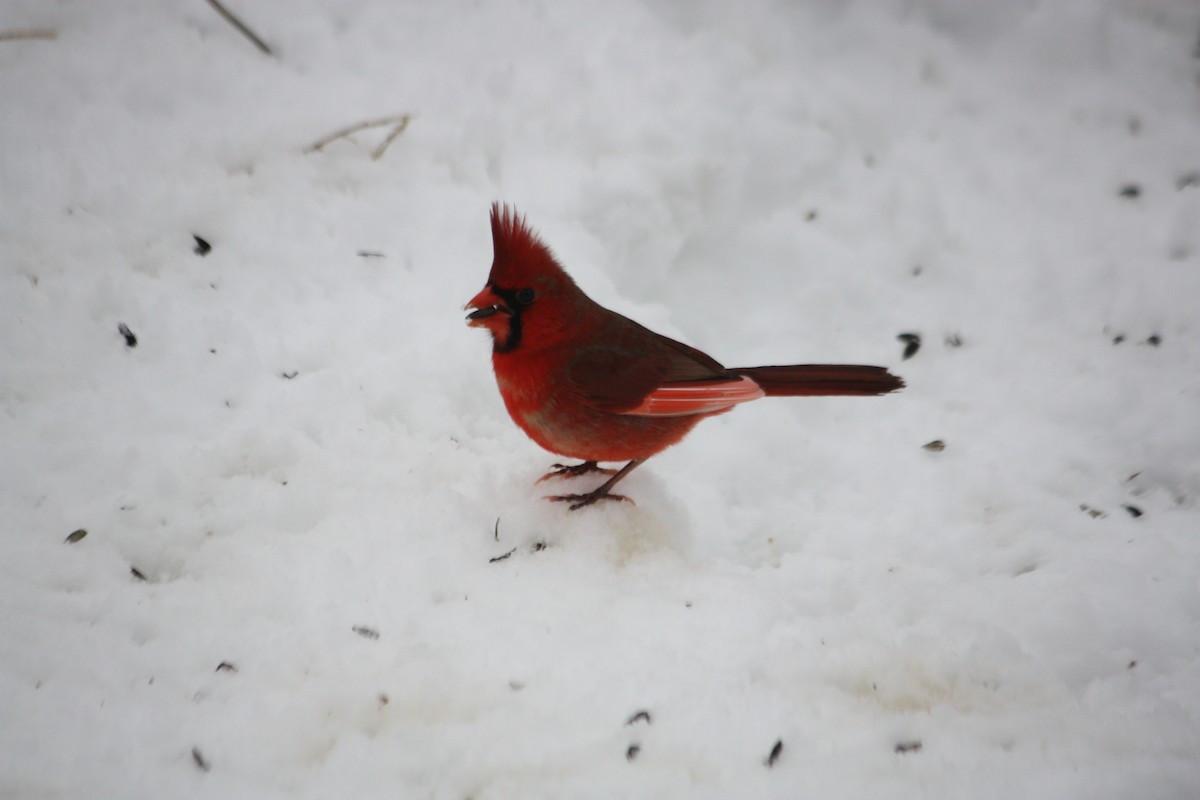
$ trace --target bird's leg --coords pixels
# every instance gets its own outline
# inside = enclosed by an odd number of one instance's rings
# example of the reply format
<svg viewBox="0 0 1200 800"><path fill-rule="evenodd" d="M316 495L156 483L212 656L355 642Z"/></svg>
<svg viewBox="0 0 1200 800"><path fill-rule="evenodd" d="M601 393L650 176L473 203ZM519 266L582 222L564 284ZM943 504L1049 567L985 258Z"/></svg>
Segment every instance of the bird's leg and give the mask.
<svg viewBox="0 0 1200 800"><path fill-rule="evenodd" d="M615 475L615 470L599 467L595 461L586 461L577 465L566 465L558 463L552 465L552 470L538 479L538 483L554 477L576 477L594 472L599 472L608 475Z"/></svg>
<svg viewBox="0 0 1200 800"><path fill-rule="evenodd" d="M643 459L633 459L618 471L603 484L596 489L588 493L556 496L546 496L546 500L555 501L570 502L569 510L573 510L590 505L598 501L607 499L624 501L634 503L631 499L625 496L609 493L612 487L645 460Z"/></svg>

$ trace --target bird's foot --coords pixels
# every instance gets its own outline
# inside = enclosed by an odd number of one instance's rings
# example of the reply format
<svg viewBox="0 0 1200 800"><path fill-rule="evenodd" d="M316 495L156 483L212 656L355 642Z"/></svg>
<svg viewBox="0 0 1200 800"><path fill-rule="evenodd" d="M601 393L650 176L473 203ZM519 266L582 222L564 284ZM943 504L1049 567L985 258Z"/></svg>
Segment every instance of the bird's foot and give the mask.
<svg viewBox="0 0 1200 800"><path fill-rule="evenodd" d="M537 483L556 477L566 477L571 478L597 472L607 475L614 475L616 470L599 467L596 461L586 461L577 465L566 465L558 463L552 465L552 470L538 479Z"/></svg>
<svg viewBox="0 0 1200 800"><path fill-rule="evenodd" d="M557 502L567 502L571 503L568 510L572 511L595 503L601 500L614 500L627 502L631 504L637 505L632 499L623 495L609 493L603 486L589 493L552 496L545 496L545 500Z"/></svg>

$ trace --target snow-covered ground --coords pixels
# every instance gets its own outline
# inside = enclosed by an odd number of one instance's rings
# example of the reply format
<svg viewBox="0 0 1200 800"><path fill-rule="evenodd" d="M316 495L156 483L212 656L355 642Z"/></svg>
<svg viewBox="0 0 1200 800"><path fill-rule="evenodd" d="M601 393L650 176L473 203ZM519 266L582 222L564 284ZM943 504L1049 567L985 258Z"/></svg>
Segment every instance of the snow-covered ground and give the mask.
<svg viewBox="0 0 1200 800"><path fill-rule="evenodd" d="M200 0L6 1L0 9L0 798L1194 798L1200 795L1200 14L1195 0L750 2L225 2L275 50L267 57ZM824 361L886 364L910 385L891 397L762 401L710 421L621 484L638 501L570 512L538 498L567 484L532 484L552 461L507 419L493 381L486 335L464 327L462 304L483 285L491 258L487 210L493 199L515 203L592 297L734 365ZM384 127L305 153L323 135L368 118L417 114L378 161ZM902 361L904 332L920 333L920 351ZM56 39L3 37L48 28Z"/></svg>

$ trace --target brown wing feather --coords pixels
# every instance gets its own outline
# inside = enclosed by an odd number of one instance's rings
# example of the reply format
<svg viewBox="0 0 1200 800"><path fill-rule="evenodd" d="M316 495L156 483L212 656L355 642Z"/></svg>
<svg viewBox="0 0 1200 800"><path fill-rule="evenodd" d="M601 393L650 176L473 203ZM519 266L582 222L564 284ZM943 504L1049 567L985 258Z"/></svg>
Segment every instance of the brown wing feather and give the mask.
<svg viewBox="0 0 1200 800"><path fill-rule="evenodd" d="M743 377L736 380L686 381L665 383L647 395L639 406L621 413L637 416L658 417L672 417L720 413L729 410L738 404L765 397L763 389L749 377Z"/></svg>
<svg viewBox="0 0 1200 800"><path fill-rule="evenodd" d="M637 408L647 396L666 383L685 381L739 380L740 376L726 370L721 364L697 349L655 333L613 311L603 335L591 340L605 343L582 347L568 364L567 375L573 386L578 389L587 403L598 410L617 413Z"/></svg>

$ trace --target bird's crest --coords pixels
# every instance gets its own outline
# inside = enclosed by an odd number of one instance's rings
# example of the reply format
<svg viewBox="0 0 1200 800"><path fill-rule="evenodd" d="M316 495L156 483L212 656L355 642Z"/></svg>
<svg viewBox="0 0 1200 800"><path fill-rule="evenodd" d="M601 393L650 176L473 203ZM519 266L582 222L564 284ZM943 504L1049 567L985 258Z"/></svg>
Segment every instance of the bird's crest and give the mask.
<svg viewBox="0 0 1200 800"><path fill-rule="evenodd" d="M557 273L567 277L550 250L527 225L524 218L506 204L497 203L492 204L490 217L494 251L494 258L489 281L494 284L512 287L525 283L535 276Z"/></svg>

